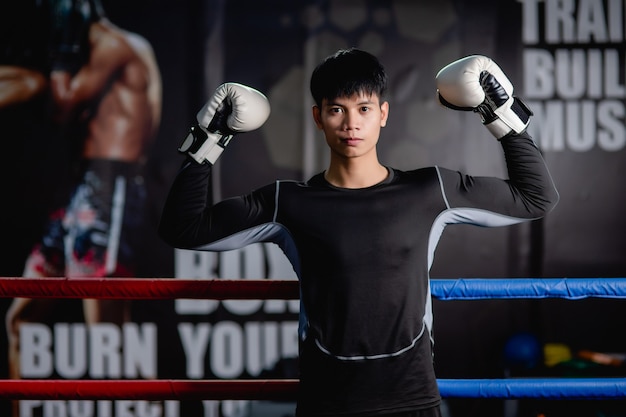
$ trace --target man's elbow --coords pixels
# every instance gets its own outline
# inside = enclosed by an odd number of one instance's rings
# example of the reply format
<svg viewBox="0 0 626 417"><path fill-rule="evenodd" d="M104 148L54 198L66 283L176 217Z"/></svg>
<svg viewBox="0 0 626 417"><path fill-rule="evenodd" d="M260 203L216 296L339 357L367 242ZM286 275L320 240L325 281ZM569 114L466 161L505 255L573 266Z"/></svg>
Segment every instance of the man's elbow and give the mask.
<svg viewBox="0 0 626 417"><path fill-rule="evenodd" d="M158 227L157 232L160 239L167 244L172 247L180 249L187 249L188 245L185 243L187 239L185 239L184 234L180 233L176 229L165 223L161 222Z"/></svg>
<svg viewBox="0 0 626 417"><path fill-rule="evenodd" d="M539 212L539 217L543 217L550 213L557 205L559 201L560 197L558 190L554 187L552 187L543 194L539 204L536 204L537 209Z"/></svg>

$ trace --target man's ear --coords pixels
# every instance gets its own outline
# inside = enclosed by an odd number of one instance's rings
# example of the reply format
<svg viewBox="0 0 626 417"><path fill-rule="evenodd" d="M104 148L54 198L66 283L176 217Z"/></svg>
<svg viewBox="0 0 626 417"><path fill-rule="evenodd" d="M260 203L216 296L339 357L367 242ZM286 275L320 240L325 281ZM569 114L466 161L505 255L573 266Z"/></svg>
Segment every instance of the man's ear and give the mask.
<svg viewBox="0 0 626 417"><path fill-rule="evenodd" d="M321 110L317 105L313 105L315 106L312 106L312 112L313 118L318 129L322 130L321 114Z"/></svg>
<svg viewBox="0 0 626 417"><path fill-rule="evenodd" d="M388 101L386 101L381 104L381 127L385 127L386 125L389 113L389 105Z"/></svg>

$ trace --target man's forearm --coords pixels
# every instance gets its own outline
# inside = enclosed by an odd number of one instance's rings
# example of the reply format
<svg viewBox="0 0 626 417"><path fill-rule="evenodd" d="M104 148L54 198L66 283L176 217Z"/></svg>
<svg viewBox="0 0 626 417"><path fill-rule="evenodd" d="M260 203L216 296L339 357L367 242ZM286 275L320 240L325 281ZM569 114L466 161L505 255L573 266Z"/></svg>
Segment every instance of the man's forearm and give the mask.
<svg viewBox="0 0 626 417"><path fill-rule="evenodd" d="M506 137L501 140L505 155L510 183L519 194L528 210L536 214L536 217L540 217L552 210L559 200L559 195L547 166L539 150L528 134L523 133L518 135L513 134Z"/></svg>

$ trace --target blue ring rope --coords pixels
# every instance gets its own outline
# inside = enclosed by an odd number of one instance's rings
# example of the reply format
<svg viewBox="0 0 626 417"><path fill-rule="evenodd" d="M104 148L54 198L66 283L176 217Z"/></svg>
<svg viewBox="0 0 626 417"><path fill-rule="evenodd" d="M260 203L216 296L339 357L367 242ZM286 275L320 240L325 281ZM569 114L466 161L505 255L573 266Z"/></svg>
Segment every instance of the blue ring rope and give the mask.
<svg viewBox="0 0 626 417"><path fill-rule="evenodd" d="M626 298L626 278L519 278L507 279L495 278L491 279L475 278L462 278L458 279L431 279L431 293L433 297L442 300L514 299L531 299L562 298L572 300L577 300L587 298Z"/></svg>
<svg viewBox="0 0 626 417"><path fill-rule="evenodd" d="M626 378L527 378L519 379L438 379L441 396L445 398L499 398L510 399L529 398L602 400L626 398Z"/></svg>

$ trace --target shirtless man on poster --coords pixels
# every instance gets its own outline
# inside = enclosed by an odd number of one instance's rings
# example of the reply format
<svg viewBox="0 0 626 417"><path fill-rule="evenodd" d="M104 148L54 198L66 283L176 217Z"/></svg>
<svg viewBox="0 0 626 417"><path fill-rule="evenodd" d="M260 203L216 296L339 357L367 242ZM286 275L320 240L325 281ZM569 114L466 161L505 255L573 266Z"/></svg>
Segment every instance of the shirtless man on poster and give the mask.
<svg viewBox="0 0 626 417"><path fill-rule="evenodd" d="M136 277L137 251L140 243L146 193L143 172L149 147L159 127L161 111L161 76L151 45L143 37L118 28L106 18L98 1L74 0L66 15L75 14L65 22L52 22L52 30L63 31L79 44L84 35L83 49L87 50L85 61L75 68L68 64L67 55L76 51L58 46L68 39L58 36L61 41L51 47L52 56L58 60L51 62L50 72L35 93L45 89L49 95L54 122L62 129L64 138L78 145L79 159L71 197L66 205L52 212L43 237L27 258L23 276L39 278L50 277ZM19 359L20 355L19 332L21 323L43 321L50 313L63 308L59 300L15 298L7 313L6 320L9 344L9 378L20 378ZM83 303L84 320L88 323L104 322L121 323L128 320L130 312L127 301L85 299ZM91 13L82 16L81 27L66 27L76 22L76 13L84 11L87 4ZM14 77L13 86L29 85L29 77ZM22 95L12 94L14 103L26 97L27 89L22 88ZM49 1L49 7L65 7L67 2Z"/></svg>

